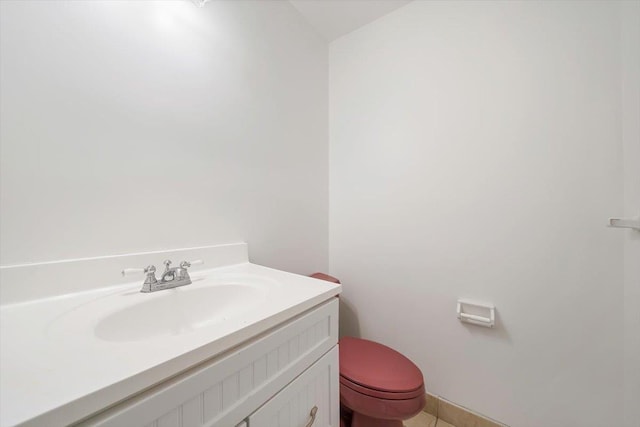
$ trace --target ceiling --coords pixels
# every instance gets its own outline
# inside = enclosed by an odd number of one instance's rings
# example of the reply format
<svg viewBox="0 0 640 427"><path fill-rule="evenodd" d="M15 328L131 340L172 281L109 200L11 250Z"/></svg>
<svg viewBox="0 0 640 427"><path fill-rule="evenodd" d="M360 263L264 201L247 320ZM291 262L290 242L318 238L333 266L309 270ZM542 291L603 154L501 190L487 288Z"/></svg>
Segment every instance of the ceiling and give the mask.
<svg viewBox="0 0 640 427"><path fill-rule="evenodd" d="M385 15L394 10L407 4L412 0L289 0L292 5L304 16L313 27L330 42L342 36Z"/></svg>

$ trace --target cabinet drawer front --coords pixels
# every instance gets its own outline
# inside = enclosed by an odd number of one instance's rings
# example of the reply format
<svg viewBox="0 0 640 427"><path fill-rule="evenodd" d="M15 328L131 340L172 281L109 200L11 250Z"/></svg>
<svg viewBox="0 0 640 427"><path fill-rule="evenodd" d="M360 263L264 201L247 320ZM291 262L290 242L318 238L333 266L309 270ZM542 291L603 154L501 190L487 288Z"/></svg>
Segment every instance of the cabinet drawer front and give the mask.
<svg viewBox="0 0 640 427"><path fill-rule="evenodd" d="M303 373L284 389L249 417L249 426L254 427L304 427L310 424L314 427L339 427L339 395L338 348L335 347Z"/></svg>
<svg viewBox="0 0 640 427"><path fill-rule="evenodd" d="M230 353L218 357L154 387L78 424L84 426L119 427L172 426L189 427L193 426L222 427L234 426L284 387L337 343L338 333L338 300L333 299L275 329L262 335Z"/></svg>

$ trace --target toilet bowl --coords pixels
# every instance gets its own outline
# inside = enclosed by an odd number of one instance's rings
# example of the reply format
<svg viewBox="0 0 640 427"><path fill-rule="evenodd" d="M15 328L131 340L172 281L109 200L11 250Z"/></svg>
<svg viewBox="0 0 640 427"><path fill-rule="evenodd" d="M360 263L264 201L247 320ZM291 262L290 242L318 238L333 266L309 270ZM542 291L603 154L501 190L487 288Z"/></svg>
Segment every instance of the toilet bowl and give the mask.
<svg viewBox="0 0 640 427"><path fill-rule="evenodd" d="M339 340L340 398L341 410L341 427L403 427L402 421L417 415L425 406L425 390L423 376L419 368L402 354L386 346L376 342L353 337L344 337ZM336 278L317 272L312 277L337 283L341 283Z"/></svg>
<svg viewBox="0 0 640 427"><path fill-rule="evenodd" d="M351 337L342 337L339 342L340 366L340 395L341 405L351 410L351 427L402 427L402 421L414 416L422 410L425 404L425 389L422 373L416 365L400 353L377 342Z"/></svg>

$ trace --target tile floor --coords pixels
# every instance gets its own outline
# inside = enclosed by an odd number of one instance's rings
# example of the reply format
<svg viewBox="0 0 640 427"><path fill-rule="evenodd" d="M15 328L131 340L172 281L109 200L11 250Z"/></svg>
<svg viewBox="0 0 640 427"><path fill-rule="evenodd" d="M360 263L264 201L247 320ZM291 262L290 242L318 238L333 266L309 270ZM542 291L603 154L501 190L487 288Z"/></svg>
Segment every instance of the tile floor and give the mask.
<svg viewBox="0 0 640 427"><path fill-rule="evenodd" d="M404 422L404 427L456 427L446 422L438 419L434 416L425 412L422 412L413 418Z"/></svg>

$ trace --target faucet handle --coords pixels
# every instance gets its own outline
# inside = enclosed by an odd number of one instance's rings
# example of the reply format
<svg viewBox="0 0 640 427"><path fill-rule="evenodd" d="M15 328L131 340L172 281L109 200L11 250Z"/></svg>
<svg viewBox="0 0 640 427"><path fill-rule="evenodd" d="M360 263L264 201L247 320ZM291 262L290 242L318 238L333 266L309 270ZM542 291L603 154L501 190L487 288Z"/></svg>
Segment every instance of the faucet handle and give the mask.
<svg viewBox="0 0 640 427"><path fill-rule="evenodd" d="M187 261L183 261L180 263L180 267L182 268L186 268L190 267L194 265L200 265L204 264L204 261L201 259L197 259L199 260Z"/></svg>
<svg viewBox="0 0 640 427"><path fill-rule="evenodd" d="M144 292L145 293L153 291L158 282L156 276L155 277L156 268L154 265L150 265L145 268L131 268L122 270L122 275L125 276L142 273L146 274L145 280L142 288L140 292Z"/></svg>
<svg viewBox="0 0 640 427"><path fill-rule="evenodd" d="M145 268L131 268L125 269L121 272L123 276L127 276L135 274L140 274L145 273L143 274L155 273L156 269L156 267L152 265L150 265Z"/></svg>

